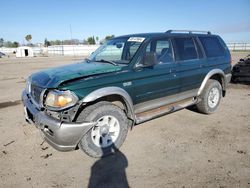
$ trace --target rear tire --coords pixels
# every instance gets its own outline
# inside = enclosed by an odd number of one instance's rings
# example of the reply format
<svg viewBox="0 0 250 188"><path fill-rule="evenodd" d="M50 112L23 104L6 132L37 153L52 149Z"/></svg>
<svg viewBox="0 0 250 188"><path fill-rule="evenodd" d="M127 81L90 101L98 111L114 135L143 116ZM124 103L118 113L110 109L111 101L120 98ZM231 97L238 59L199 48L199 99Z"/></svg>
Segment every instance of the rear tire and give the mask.
<svg viewBox="0 0 250 188"><path fill-rule="evenodd" d="M128 129L128 120L123 110L117 106L109 102L103 101L87 107L81 112L77 119L77 122L87 121L91 121L98 122L98 124L88 131L83 137L80 141L78 146L82 150L88 155L92 157L101 157L109 155L113 153L120 148L124 141L127 135Z"/></svg>
<svg viewBox="0 0 250 188"><path fill-rule="evenodd" d="M222 88L220 83L216 80L210 79L207 83L201 95L200 94L201 101L196 105L199 112L206 114L213 114L219 105L221 99L222 93Z"/></svg>

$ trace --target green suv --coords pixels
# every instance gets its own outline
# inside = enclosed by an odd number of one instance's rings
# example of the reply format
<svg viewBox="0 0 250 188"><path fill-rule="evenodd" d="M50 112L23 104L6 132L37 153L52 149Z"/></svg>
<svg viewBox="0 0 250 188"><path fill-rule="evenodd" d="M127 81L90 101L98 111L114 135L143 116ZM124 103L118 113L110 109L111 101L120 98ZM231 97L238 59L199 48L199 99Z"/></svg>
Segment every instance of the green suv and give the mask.
<svg viewBox="0 0 250 188"><path fill-rule="evenodd" d="M141 123L192 105L196 105L198 110L205 114L212 114L217 108L221 99L226 93L226 87L231 77L231 57L228 48L220 37L209 32L187 31L178 31L170 30L164 33L156 33L136 34L117 37L108 41L82 62L46 70L31 75L27 80L26 88L22 94L26 121L34 124L43 134L46 141L57 150L62 151L74 150L80 148L90 156L95 157L105 156L120 148L126 137L129 128Z"/></svg>

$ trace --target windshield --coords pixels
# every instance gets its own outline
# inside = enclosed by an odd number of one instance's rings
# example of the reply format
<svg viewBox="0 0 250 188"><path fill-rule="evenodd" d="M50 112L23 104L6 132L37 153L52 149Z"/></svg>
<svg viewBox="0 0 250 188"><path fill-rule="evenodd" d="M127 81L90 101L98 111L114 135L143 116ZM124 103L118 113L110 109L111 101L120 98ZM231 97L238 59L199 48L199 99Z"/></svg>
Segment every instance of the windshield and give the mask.
<svg viewBox="0 0 250 188"><path fill-rule="evenodd" d="M137 51L144 40L146 38L138 37L125 37L121 38L115 38L108 41L97 49L90 57L89 60L92 61L110 61L116 63L129 63Z"/></svg>

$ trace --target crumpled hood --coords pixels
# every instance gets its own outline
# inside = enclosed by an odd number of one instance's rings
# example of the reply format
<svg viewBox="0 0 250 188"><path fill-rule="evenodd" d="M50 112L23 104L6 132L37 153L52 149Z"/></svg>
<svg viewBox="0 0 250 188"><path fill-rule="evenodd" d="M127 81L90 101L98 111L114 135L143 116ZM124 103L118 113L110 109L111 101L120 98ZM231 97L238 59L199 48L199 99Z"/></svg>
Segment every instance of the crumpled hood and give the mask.
<svg viewBox="0 0 250 188"><path fill-rule="evenodd" d="M32 83L33 84L40 87L47 88L55 88L59 86L62 83L69 80L85 77L103 73L113 72L121 70L121 66L116 66L109 64L93 62L89 63L85 62L83 63L78 63L49 69L35 73L30 76L30 79Z"/></svg>

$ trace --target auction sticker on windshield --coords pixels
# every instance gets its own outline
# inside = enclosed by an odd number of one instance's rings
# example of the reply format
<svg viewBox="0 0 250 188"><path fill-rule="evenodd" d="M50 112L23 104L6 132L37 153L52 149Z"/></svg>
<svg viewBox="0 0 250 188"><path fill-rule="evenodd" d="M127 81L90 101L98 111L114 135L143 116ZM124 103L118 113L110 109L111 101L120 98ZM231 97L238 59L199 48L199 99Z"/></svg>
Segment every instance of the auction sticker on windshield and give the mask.
<svg viewBox="0 0 250 188"><path fill-rule="evenodd" d="M130 37L128 40L128 42L143 42L145 39L146 38L140 37Z"/></svg>

